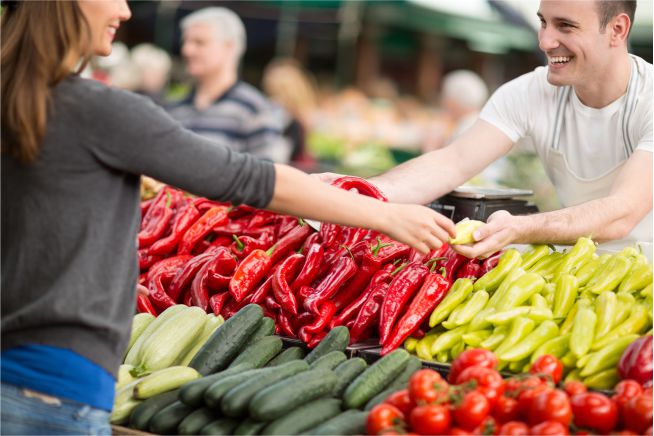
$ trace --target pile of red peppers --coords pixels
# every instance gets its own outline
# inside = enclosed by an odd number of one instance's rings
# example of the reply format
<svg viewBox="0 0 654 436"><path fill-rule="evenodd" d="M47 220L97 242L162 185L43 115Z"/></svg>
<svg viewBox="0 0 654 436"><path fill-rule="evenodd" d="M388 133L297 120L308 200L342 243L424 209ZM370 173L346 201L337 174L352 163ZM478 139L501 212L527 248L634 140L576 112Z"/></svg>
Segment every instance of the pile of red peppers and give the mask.
<svg viewBox="0 0 654 436"><path fill-rule="evenodd" d="M310 347L317 345L331 328L340 325L349 327L352 344L378 337L385 353L397 348L410 335L419 336L429 315L444 297L455 279L460 277L477 278L493 266L490 258L483 262L459 255L446 244L425 256L405 245L373 231L323 223L318 233L300 219L240 205L236 207L204 198L191 198L173 187L165 187L156 197L141 204L142 224L138 236L139 282L148 288L149 295L137 297L137 311L157 314L174 304L194 305L228 319L248 303L260 304L266 316L275 319L277 334L302 340ZM344 190L357 189L359 193L387 201L378 189L359 177L345 176L332 183Z"/></svg>

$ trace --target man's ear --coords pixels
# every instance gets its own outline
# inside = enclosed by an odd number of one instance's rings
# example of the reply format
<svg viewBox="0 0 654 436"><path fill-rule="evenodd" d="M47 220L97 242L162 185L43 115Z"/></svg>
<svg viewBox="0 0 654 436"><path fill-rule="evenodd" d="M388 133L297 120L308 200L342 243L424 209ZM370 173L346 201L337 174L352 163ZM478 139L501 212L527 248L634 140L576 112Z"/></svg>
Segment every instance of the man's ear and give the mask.
<svg viewBox="0 0 654 436"><path fill-rule="evenodd" d="M611 36L610 39L610 46L615 47L620 46L626 43L632 23L629 17L626 13L621 13L616 16L611 20L607 26Z"/></svg>

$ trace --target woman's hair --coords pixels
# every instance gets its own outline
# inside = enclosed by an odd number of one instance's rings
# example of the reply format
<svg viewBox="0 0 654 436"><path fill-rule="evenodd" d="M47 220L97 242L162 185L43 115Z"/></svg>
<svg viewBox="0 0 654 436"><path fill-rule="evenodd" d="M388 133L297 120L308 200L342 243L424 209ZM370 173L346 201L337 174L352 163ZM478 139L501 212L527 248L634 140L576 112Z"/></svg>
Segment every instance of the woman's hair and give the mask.
<svg viewBox="0 0 654 436"><path fill-rule="evenodd" d="M77 66L77 73L84 68L91 54L91 37L89 27L76 1L31 1L19 2L3 10L0 27L0 52L2 121L1 147L2 153L9 153L20 162L27 164L33 162L38 155L41 143L45 135L50 97L50 89L72 73Z"/></svg>

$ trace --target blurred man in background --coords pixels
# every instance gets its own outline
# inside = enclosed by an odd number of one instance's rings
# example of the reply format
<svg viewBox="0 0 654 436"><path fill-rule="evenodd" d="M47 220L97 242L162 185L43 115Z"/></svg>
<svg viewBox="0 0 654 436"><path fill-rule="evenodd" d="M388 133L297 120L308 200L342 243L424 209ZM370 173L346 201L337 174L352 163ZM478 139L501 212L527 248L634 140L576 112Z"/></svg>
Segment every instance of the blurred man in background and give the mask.
<svg viewBox="0 0 654 436"><path fill-rule="evenodd" d="M190 14L181 21L182 36L182 52L188 74L195 80L194 88L186 99L170 108L170 114L190 130L225 144L238 151L250 153L277 162L288 162L291 152L291 145L282 135L284 126L283 109L271 103L255 88L239 80L238 75L239 64L246 47L246 35L243 23L235 13L223 7L208 7Z"/></svg>
<svg viewBox="0 0 654 436"><path fill-rule="evenodd" d="M138 80L138 84L135 91L149 97L157 104L163 105L165 101L165 88L168 82L172 63L170 57L166 51L152 44L147 43L143 43L136 46L131 49L131 56L132 62L137 72Z"/></svg>

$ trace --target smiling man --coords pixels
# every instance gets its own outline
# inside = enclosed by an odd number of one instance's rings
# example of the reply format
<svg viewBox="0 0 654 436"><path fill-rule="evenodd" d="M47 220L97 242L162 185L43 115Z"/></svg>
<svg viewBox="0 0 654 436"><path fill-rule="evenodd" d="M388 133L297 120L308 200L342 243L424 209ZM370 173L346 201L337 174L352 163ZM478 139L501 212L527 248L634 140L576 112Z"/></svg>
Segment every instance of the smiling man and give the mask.
<svg viewBox="0 0 654 436"><path fill-rule="evenodd" d="M636 1L593 0L579 1L549 1L543 0L537 13L542 23L538 36L540 47L547 56L548 64L509 82L498 89L484 107L477 121L448 147L431 152L409 161L371 180L386 193L391 201L426 204L456 188L509 151L518 139L530 137L564 207L560 210L525 216L514 216L505 211L496 212L474 234L475 243L469 246L460 246L456 249L469 257L489 254L512 243L573 243L580 236L592 236L594 240L622 245L636 241L652 242L652 65L628 53L627 42L636 7Z"/></svg>

